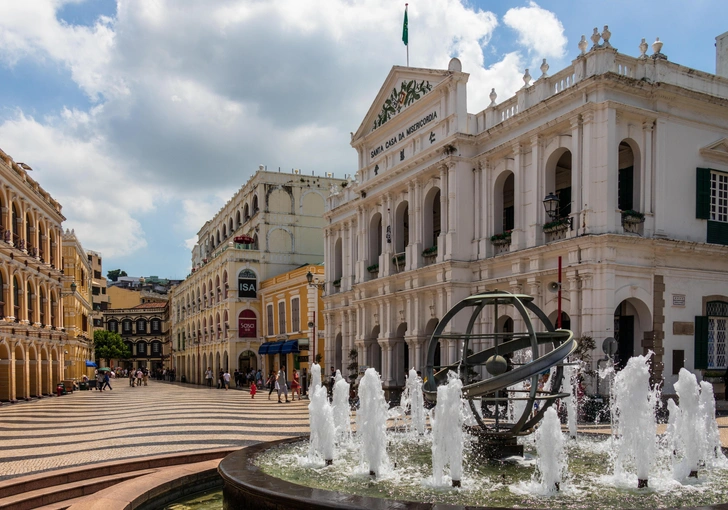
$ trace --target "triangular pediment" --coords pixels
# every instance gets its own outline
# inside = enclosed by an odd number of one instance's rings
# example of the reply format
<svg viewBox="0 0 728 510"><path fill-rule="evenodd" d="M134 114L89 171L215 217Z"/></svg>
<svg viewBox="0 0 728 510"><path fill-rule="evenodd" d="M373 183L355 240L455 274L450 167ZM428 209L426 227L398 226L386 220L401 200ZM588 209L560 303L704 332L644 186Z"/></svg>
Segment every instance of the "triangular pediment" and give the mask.
<svg viewBox="0 0 728 510"><path fill-rule="evenodd" d="M707 158L725 162L728 162L728 138L723 138L711 144L700 149L700 154Z"/></svg>
<svg viewBox="0 0 728 510"><path fill-rule="evenodd" d="M393 66L356 133L352 133L352 143L374 131L383 128L394 119L427 98L436 88L455 74L468 76L458 71L428 69L397 66Z"/></svg>

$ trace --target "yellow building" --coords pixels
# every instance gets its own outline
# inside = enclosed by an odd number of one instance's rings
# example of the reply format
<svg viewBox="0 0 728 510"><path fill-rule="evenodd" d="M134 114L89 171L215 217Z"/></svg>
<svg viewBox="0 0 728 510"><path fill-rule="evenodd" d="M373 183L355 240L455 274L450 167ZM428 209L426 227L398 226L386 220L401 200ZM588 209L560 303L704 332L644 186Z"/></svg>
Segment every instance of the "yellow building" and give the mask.
<svg viewBox="0 0 728 510"><path fill-rule="evenodd" d="M68 338L64 347L66 375L66 379L80 379L87 371L85 362L92 359L93 344L92 303L92 267L88 257L81 244L75 235L75 231L66 229L62 237L63 271L63 322Z"/></svg>
<svg viewBox="0 0 728 510"><path fill-rule="evenodd" d="M263 332L265 342L257 349L262 361L264 374L268 374L272 370L277 370L284 363L290 382L293 370L298 370L300 376L305 371L310 373L310 364L317 360L325 368L324 347L324 330L322 286L315 284L324 279L324 267L320 265L312 265L299 268L263 281L259 290L261 301L264 310ZM307 273L311 273L312 281L310 286L307 278Z"/></svg>
<svg viewBox="0 0 728 510"><path fill-rule="evenodd" d="M62 279L61 257L62 235L61 222L65 219L61 212L61 205L56 201L28 175L29 165L14 162L11 157L0 150L0 253L0 401L12 401L53 394L56 384L65 378L66 347L67 337L63 327Z"/></svg>

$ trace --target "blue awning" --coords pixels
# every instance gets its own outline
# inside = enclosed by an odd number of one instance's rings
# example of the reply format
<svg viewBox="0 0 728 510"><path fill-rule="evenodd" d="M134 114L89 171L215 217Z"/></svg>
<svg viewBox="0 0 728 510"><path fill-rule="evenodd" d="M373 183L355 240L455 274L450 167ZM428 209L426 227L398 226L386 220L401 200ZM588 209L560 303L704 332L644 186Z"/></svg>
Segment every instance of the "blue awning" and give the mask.
<svg viewBox="0 0 728 510"><path fill-rule="evenodd" d="M95 362L90 360L86 360L86 367L89 367L98 368L98 366Z"/></svg>
<svg viewBox="0 0 728 510"><path fill-rule="evenodd" d="M284 343L284 342L280 341L278 342L266 342L262 344L259 348L258 353L262 355L267 354L272 355L279 354Z"/></svg>
<svg viewBox="0 0 728 510"><path fill-rule="evenodd" d="M283 354L295 353L299 353L298 340L291 340L283 343L280 353Z"/></svg>

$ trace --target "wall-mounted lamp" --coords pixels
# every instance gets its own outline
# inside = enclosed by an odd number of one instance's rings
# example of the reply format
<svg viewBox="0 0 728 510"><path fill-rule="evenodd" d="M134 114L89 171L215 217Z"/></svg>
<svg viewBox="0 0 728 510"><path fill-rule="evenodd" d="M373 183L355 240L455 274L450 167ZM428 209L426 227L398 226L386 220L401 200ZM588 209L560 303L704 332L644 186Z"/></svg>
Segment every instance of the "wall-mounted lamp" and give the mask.
<svg viewBox="0 0 728 510"><path fill-rule="evenodd" d="M314 280L314 275L310 272L312 271L308 271L306 275L307 283L308 281L308 286L311 287L317 288L321 290L324 290L326 282L324 281L319 282L318 279Z"/></svg>

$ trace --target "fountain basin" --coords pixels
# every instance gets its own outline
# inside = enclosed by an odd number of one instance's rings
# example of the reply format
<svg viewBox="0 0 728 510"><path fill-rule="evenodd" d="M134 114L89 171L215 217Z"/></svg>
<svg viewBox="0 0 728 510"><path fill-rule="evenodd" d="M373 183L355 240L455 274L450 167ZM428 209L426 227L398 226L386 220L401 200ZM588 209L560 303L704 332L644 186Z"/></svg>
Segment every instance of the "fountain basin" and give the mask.
<svg viewBox="0 0 728 510"><path fill-rule="evenodd" d="M613 505L600 499L597 486L591 496L583 490L581 496L572 498L569 492L569 479L559 496L534 498L531 494L516 495L510 504L494 498L494 506L481 506L465 503L461 505L439 502L414 502L351 494L324 489L320 487L335 486L333 475L338 470L336 460L333 468L314 469L308 468L319 487L307 487L266 474L256 463L264 456L291 455L282 448L304 451L303 437L249 447L227 457L221 462L219 470L224 482L223 496L225 509L311 509L318 508L367 509L371 510L388 509L411 509L415 510L436 509L473 509L501 508L512 506L520 508L651 508L680 506L686 508L685 502L703 509L728 510L728 488L714 493L715 485L727 487L722 478L718 483L708 481L701 470L701 482L686 487L682 504L667 494L664 504L655 505L655 500L647 498L643 504L636 503L644 493L634 488L624 488L617 498L621 500L621 504ZM504 470L507 474L507 483L501 484L500 491L504 490L503 485L522 485L530 475L526 473L520 480L513 478L512 467ZM462 491L467 491L474 486L473 480L464 479ZM706 493L714 496L710 503L704 499ZM658 494L660 488L648 489L650 494ZM460 492L460 489L449 489L448 493ZM327 476L332 476L331 483L327 482ZM724 470L723 479L728 475ZM289 466L287 459L283 465ZM491 477L488 483L494 483ZM493 487L494 492L500 489Z"/></svg>

